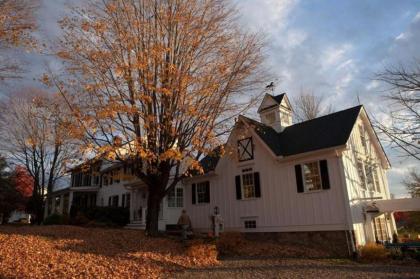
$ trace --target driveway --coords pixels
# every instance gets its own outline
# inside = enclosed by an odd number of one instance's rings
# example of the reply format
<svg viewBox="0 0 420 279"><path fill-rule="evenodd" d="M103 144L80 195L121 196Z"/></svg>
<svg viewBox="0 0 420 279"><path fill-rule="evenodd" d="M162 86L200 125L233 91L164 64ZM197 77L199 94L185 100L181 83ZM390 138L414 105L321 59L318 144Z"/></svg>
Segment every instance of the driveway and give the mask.
<svg viewBox="0 0 420 279"><path fill-rule="evenodd" d="M376 264L361 264L348 260L334 259L325 259L319 260L315 259L266 259L262 260L248 259L224 259L219 267L190 269L181 273L172 274L170 278L224 278L222 279L231 278L322 278L324 279L331 278L420 278L420 265L398 265Z"/></svg>

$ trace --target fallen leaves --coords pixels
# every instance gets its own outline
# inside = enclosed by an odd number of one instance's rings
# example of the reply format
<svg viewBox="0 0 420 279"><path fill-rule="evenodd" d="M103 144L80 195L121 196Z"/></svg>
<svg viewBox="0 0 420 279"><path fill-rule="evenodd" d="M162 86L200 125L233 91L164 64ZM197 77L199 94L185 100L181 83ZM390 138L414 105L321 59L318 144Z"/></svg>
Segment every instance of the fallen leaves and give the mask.
<svg viewBox="0 0 420 279"><path fill-rule="evenodd" d="M185 247L176 241L165 238L146 238L142 231L136 231L117 229L91 228L83 228L71 226L37 226L25 227L4 226L0 228L0 277L13 278L143 278L158 278L166 274L194 266L209 266L217 264L217 254L215 246L198 240L191 242L189 246Z"/></svg>

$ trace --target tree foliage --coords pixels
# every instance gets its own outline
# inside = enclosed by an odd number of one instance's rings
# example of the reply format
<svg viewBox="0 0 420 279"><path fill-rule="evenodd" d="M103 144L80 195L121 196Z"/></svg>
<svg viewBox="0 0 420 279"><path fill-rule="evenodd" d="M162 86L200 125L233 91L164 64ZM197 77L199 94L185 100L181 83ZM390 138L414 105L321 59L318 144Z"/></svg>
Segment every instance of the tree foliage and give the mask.
<svg viewBox="0 0 420 279"><path fill-rule="evenodd" d="M24 198L18 190L16 189L13 177L13 173L7 163L4 157L0 157L0 214L2 214L4 219L8 220L7 219L10 214L13 210L20 209L24 208L25 204L24 202Z"/></svg>
<svg viewBox="0 0 420 279"><path fill-rule="evenodd" d="M412 169L411 171L410 169L409 175L403 182L404 185L406 186L407 190L412 197L420 197L420 173L418 172L414 169Z"/></svg>
<svg viewBox="0 0 420 279"><path fill-rule="evenodd" d="M258 96L249 94L265 82L262 67L262 41L259 36L241 31L235 23L235 10L223 0L163 1L110 0L101 2L90 2L86 7L74 10L73 16L62 20L63 35L57 55L65 61L66 72L71 78L65 79L52 75L44 77L44 83L57 87L71 109L76 120L72 135L84 142L85 149L96 154L106 154L109 160L131 161L135 167L135 174L149 187L148 203L147 230L151 233L156 232L160 200L182 179L196 170L201 170L198 160L219 145L218 136L224 133L236 115L253 105Z"/></svg>
<svg viewBox="0 0 420 279"><path fill-rule="evenodd" d="M420 60L416 59L411 66L402 66L389 68L377 75L377 79L383 82L389 86L389 92L386 98L388 101L388 108L390 108L389 117L389 121L385 122L376 121L375 125L377 129L383 133L393 145L399 149L404 155L415 159L420 160Z"/></svg>
<svg viewBox="0 0 420 279"><path fill-rule="evenodd" d="M298 96L293 99L293 112L295 120L299 122L310 120L333 112L333 109L331 105L327 105L323 97L312 92L311 91L307 92L302 90Z"/></svg>
<svg viewBox="0 0 420 279"><path fill-rule="evenodd" d="M66 117L65 110L61 107L59 99L44 92L40 92L33 89L28 89L20 95L17 93L0 104L2 113L0 116L0 148L8 158L15 163L25 167L28 173L33 178L33 188L31 200L31 208L38 217L42 217L43 198L47 192L52 190L55 184L65 173L66 162L74 157L75 151L66 129L68 121Z"/></svg>
<svg viewBox="0 0 420 279"><path fill-rule="evenodd" d="M12 47L18 47L33 48L35 45L35 41L31 33L36 27L34 15L34 11L37 1L29 0L0 0L0 51L3 52ZM2 55L0 61L0 81L7 79L20 77L23 71L21 66L18 62L13 60Z"/></svg>

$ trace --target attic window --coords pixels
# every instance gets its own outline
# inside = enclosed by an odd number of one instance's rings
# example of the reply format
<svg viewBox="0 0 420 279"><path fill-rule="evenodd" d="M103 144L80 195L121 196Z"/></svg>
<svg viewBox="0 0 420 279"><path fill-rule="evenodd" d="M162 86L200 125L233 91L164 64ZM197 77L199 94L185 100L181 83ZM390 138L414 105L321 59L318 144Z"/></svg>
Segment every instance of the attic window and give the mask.
<svg viewBox="0 0 420 279"><path fill-rule="evenodd" d="M252 137L251 137L240 140L238 140L238 153L239 161L243 161L252 160L253 158L253 148Z"/></svg>
<svg viewBox="0 0 420 279"><path fill-rule="evenodd" d="M283 125L288 125L290 124L289 117L289 113L287 112L282 112L281 115L281 121Z"/></svg>

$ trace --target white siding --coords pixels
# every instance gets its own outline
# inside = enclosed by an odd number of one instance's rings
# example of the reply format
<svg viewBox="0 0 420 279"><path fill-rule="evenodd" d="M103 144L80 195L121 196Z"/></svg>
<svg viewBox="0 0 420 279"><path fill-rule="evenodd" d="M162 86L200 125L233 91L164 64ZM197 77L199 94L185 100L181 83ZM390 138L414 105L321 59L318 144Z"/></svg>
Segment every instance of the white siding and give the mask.
<svg viewBox="0 0 420 279"><path fill-rule="evenodd" d="M194 229L210 230L211 225L210 218L214 207L218 206L225 223L225 230L244 230L243 218L257 219L257 228L251 231L295 231L344 230L346 226L346 211L344 201L344 186L340 177L339 162L334 152L320 154L302 159L281 162L277 162L258 138L254 136L254 160L238 163L234 156L227 155L220 159L215 176L209 177L210 183L210 204L195 205L191 204L191 183L209 179L204 177L191 179L186 188L186 203L188 212L192 220ZM331 189L310 193L298 193L297 189L294 166L299 163L327 159ZM250 200L236 200L235 176L241 174L242 169L251 167L254 172L260 172L261 198ZM229 141L232 147L236 146L236 137L232 135Z"/></svg>
<svg viewBox="0 0 420 279"><path fill-rule="evenodd" d="M370 125L364 114L361 114L354 127L347 145L347 149L343 153L342 159L344 168L344 176L346 181L352 220L356 238L357 244L362 245L367 242L367 237L373 230L373 224L370 222L366 222L366 217L363 211L363 208L367 201L371 201L376 200L371 198L389 199L390 197L386 174L386 170L384 166L386 162L381 161L381 150L372 143L377 141L376 137L372 132ZM361 180L358 173L357 164L357 160L358 158L363 161L377 162L379 185L380 191L366 191L361 186ZM367 153L361 141L359 125L363 126L367 133ZM389 231L393 232L394 229Z"/></svg>

